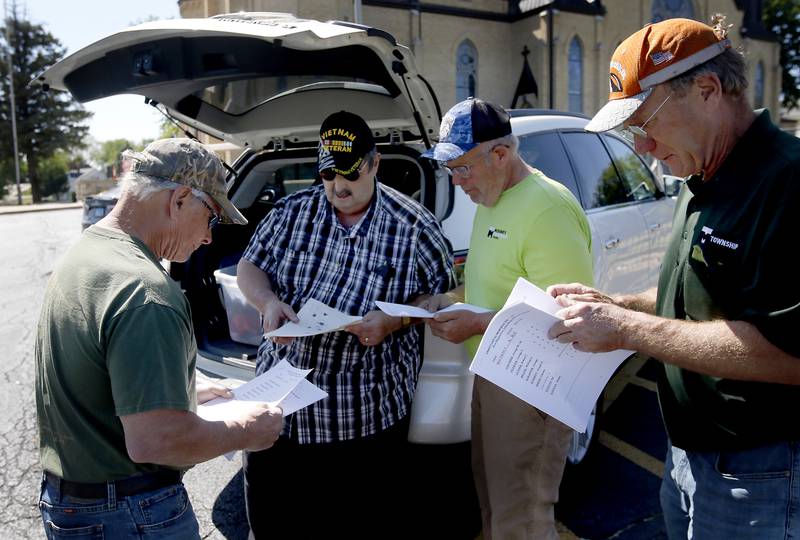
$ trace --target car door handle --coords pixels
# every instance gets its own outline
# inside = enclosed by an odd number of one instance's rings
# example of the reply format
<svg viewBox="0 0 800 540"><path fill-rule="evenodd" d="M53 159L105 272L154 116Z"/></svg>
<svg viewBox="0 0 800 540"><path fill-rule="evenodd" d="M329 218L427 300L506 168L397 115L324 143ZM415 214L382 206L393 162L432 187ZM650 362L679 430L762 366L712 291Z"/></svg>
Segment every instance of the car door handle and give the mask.
<svg viewBox="0 0 800 540"><path fill-rule="evenodd" d="M649 228L650 231L654 231L659 229L662 225L661 223L654 223L656 224L652 224Z"/></svg>
<svg viewBox="0 0 800 540"><path fill-rule="evenodd" d="M620 238L613 238L608 240L607 240L604 245L605 249L610 249L614 248L618 246L620 242Z"/></svg>

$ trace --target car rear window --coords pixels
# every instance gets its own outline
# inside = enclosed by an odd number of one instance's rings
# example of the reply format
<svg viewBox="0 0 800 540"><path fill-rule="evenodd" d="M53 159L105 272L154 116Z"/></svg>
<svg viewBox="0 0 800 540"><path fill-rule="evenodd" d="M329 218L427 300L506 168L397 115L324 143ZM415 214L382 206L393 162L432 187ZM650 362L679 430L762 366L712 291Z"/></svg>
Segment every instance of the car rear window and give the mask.
<svg viewBox="0 0 800 540"><path fill-rule="evenodd" d="M296 192L311 186L317 180L317 168L316 163L298 163L284 166L275 171L273 179L273 184L279 185L283 186L284 195L289 195Z"/></svg>

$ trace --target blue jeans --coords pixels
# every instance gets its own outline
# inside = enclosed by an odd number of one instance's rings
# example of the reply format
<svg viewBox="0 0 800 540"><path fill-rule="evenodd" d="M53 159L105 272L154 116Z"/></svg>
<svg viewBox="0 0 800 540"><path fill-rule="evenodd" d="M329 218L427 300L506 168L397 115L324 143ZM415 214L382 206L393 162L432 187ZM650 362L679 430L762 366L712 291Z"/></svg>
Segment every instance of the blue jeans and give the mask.
<svg viewBox="0 0 800 540"><path fill-rule="evenodd" d="M108 485L108 497L103 499L82 499L61 494L58 488L43 480L39 506L48 540L64 538L101 540L106 539L199 539L199 527L186 491L182 484L176 484L148 492L117 499L113 482Z"/></svg>
<svg viewBox="0 0 800 540"><path fill-rule="evenodd" d="M669 540L687 539L706 540L710 539L731 540L777 540L800 539L800 442L786 442L743 451L729 452L688 452L670 445L668 452L660 495Z"/></svg>

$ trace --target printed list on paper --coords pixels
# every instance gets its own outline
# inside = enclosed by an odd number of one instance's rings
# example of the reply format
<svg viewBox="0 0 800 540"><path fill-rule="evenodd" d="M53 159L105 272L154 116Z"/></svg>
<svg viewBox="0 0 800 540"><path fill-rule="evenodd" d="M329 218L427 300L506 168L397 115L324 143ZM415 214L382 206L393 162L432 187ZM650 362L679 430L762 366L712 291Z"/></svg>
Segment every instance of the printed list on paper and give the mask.
<svg viewBox="0 0 800 540"><path fill-rule="evenodd" d="M311 369L299 369L292 366L284 359L277 365L266 372L246 383L232 390L234 397L230 399L222 398L216 398L198 407L197 414L202 418L209 421L216 421L234 418L250 407L252 402L264 402L280 406L285 417L319 400L327 397L327 393L305 379Z"/></svg>
<svg viewBox="0 0 800 540"><path fill-rule="evenodd" d="M633 351L621 350L608 353L588 353L575 350L571 344L564 344L548 338L547 333L550 327L559 320L553 314L558 310L546 304L547 294L538 289L535 301L530 295L532 284L522 279L509 298L525 300L505 306L493 319L486 331L471 365L470 370L576 430L581 432L585 430L593 407L599 395L617 368ZM539 307L534 307L534 302L543 302Z"/></svg>

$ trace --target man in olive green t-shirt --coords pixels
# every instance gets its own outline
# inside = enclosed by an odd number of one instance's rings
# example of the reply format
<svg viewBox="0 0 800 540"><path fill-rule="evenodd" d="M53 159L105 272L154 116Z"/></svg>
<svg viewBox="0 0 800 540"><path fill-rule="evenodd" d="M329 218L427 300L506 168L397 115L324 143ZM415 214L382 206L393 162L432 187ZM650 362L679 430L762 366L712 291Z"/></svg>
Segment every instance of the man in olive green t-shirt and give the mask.
<svg viewBox="0 0 800 540"><path fill-rule="evenodd" d="M434 334L453 343L464 342L471 356L476 352L482 335L497 310L501 309L518 278L522 277L542 288L563 281L592 281L591 235L588 222L578 202L568 189L525 163L518 154L518 140L512 133L508 114L500 107L484 101L470 98L454 106L444 117L440 131L440 142L423 156L445 163L454 184L460 186L478 206L475 216L465 272L465 285L430 299L425 308L436 310L460 300L491 309L490 313L478 314L464 310L439 314L429 323ZM476 375L472 398L472 452L473 472L481 508L484 538L558 540L554 518L554 508L572 434L571 429L490 382Z"/></svg>
<svg viewBox="0 0 800 540"><path fill-rule="evenodd" d="M195 384L196 344L188 300L160 264L160 258L183 263L199 245L211 243L211 229L220 222L245 224L246 220L226 197L223 164L209 149L190 139L167 139L153 142L141 153L126 152L132 168L121 181L122 196L110 214L87 230L54 271L45 294L36 337L36 395L42 467L44 471L40 507L47 538L101 534L106 538L199 538L198 525L181 480L183 468L238 449L262 450L272 445L281 430L282 411L259 402L238 417L224 422L205 422L195 414L197 402L231 394L221 386Z"/></svg>

